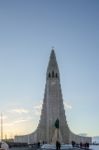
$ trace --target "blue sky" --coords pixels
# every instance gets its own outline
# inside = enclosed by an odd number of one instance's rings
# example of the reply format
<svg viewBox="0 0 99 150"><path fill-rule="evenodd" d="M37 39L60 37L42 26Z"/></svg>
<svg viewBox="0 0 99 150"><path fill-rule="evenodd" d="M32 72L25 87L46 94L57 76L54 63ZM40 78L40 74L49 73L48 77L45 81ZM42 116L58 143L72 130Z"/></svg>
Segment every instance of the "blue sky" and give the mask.
<svg viewBox="0 0 99 150"><path fill-rule="evenodd" d="M50 1L42 0L43 1L37 0L15 0L17 1L9 0L2 0L0 3L0 107L0 112L2 112L4 117L3 121L4 123L4 136L6 135L12 137L16 134L25 134L30 133L35 130L39 120L40 114L41 105L43 101L44 92L46 76L46 71L52 46L54 46L61 76L61 84L62 90L66 113L66 118L68 122L70 129L75 133L86 133L90 136L94 136L99 135L99 123L98 119L99 113L99 1L97 0L61 0L48 0Z"/></svg>

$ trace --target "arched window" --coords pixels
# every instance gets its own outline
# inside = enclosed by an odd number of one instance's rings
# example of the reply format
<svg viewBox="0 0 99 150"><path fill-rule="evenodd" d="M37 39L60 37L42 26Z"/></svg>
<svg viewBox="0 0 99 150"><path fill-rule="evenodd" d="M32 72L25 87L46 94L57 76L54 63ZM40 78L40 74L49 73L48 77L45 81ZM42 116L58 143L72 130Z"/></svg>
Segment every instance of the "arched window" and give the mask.
<svg viewBox="0 0 99 150"><path fill-rule="evenodd" d="M52 71L52 78L54 78L54 71Z"/></svg>

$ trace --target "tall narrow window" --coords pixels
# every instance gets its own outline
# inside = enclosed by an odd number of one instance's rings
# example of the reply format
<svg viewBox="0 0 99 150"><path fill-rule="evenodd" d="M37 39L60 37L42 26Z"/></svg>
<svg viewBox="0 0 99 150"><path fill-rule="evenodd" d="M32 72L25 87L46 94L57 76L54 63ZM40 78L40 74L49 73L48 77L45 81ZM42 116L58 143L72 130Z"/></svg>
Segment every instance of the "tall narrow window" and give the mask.
<svg viewBox="0 0 99 150"><path fill-rule="evenodd" d="M58 78L57 72L56 74L56 78Z"/></svg>
<svg viewBox="0 0 99 150"><path fill-rule="evenodd" d="M52 71L52 78L54 78L54 71Z"/></svg>
<svg viewBox="0 0 99 150"><path fill-rule="evenodd" d="M51 75L50 72L48 76L50 79Z"/></svg>

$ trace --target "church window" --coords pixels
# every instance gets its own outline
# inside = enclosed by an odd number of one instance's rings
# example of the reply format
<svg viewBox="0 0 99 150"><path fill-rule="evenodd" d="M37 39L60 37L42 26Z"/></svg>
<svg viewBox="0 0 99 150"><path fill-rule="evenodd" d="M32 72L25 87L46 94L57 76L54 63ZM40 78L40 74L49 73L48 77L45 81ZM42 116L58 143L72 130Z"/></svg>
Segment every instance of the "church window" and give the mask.
<svg viewBox="0 0 99 150"><path fill-rule="evenodd" d="M51 75L50 72L48 76L50 79Z"/></svg>
<svg viewBox="0 0 99 150"><path fill-rule="evenodd" d="M54 71L52 71L52 78L54 78Z"/></svg>
<svg viewBox="0 0 99 150"><path fill-rule="evenodd" d="M57 72L56 74L56 78L58 78Z"/></svg>

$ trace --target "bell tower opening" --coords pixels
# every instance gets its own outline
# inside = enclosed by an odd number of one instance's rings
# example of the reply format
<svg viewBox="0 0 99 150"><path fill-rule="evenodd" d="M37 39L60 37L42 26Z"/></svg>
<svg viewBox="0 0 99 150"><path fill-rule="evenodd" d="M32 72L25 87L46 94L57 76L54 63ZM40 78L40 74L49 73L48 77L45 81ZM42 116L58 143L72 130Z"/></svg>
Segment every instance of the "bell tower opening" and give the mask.
<svg viewBox="0 0 99 150"><path fill-rule="evenodd" d="M52 78L54 78L54 71L52 71Z"/></svg>
<svg viewBox="0 0 99 150"><path fill-rule="evenodd" d="M58 74L56 72L56 78L58 78Z"/></svg>
<svg viewBox="0 0 99 150"><path fill-rule="evenodd" d="M48 77L51 78L51 74L49 72Z"/></svg>

